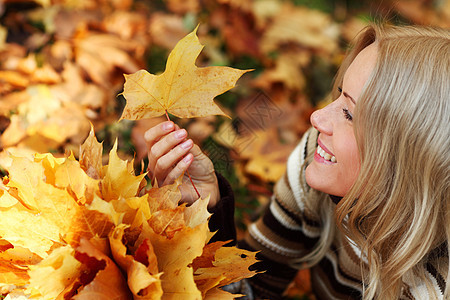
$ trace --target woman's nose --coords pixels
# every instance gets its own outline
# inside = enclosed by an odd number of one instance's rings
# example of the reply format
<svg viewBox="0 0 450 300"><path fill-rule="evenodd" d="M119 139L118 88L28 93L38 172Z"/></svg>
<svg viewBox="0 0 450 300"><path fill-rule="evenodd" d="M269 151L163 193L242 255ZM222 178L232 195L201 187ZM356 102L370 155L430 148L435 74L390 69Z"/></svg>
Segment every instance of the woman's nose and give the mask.
<svg viewBox="0 0 450 300"><path fill-rule="evenodd" d="M332 135L332 124L331 119L330 121L331 116L328 110L329 110L329 105L321 109L314 111L311 115L310 119L312 126L316 128L319 132L329 135Z"/></svg>

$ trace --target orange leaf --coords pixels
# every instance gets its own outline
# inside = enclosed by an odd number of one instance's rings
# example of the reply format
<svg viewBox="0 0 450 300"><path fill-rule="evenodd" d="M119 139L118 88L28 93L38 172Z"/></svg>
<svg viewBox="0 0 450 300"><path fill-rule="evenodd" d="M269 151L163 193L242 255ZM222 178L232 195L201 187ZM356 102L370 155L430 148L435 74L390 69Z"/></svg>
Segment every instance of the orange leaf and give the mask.
<svg viewBox="0 0 450 300"><path fill-rule="evenodd" d="M112 299L117 300L127 300L132 298L127 286L126 282L119 269L110 258L96 248L87 240L83 238L80 242L80 246L76 250L75 258L80 261L87 270L85 273L85 278L80 278L82 284L83 284L76 295L72 299L79 300L83 299L108 300Z"/></svg>
<svg viewBox="0 0 450 300"><path fill-rule="evenodd" d="M163 186L159 188L157 187L153 187L148 191L149 199L149 203L151 213L164 209L175 209L178 205L178 203L181 199L181 194L178 187L181 183L181 177L172 184Z"/></svg>
<svg viewBox="0 0 450 300"><path fill-rule="evenodd" d="M74 256L75 252L73 248L69 246L65 246L56 249L45 259L38 264L30 267L29 276L30 274L30 284L29 289L30 291L37 290L42 295L42 299L54 299L59 295L82 274L81 264Z"/></svg>
<svg viewBox="0 0 450 300"><path fill-rule="evenodd" d="M216 279L222 276L224 278L219 282L217 282L217 287L223 286L243 279L255 275L257 272L248 270L251 265L257 262L256 257L256 252L252 252L236 248L237 247L221 247L215 251L215 259L213 263L213 267L205 267L199 268L194 272L196 282L202 283L204 284L199 284L199 288L203 288L201 293L205 294L213 287L210 283L210 281L216 281Z"/></svg>
<svg viewBox="0 0 450 300"><path fill-rule="evenodd" d="M174 234L182 229L186 227L184 217L184 213L185 205L181 205L174 209L159 210L153 214L148 223L156 233L166 237L169 239L173 238Z"/></svg>
<svg viewBox="0 0 450 300"><path fill-rule="evenodd" d="M143 243L144 246L138 248L141 257L143 262L137 260L131 255L127 255L127 249L122 240L126 226L123 224L116 227L109 237L112 252L115 262L126 272L128 280L128 285L135 298L133 299L160 299L163 293L160 279L161 273L158 273L158 271L154 253L150 243L148 242ZM149 259L152 258L153 262L150 266Z"/></svg>

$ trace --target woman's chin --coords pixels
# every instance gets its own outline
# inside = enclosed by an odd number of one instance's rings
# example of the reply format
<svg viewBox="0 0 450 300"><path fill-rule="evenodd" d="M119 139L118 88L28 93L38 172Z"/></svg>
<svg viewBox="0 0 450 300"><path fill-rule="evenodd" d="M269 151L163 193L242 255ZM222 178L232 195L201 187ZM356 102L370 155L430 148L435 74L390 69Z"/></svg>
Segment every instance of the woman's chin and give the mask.
<svg viewBox="0 0 450 300"><path fill-rule="evenodd" d="M319 191L329 194L337 196L341 196L345 195L346 190L339 180L338 176L333 176L333 170L326 170L326 172L322 170L321 166L317 166L314 161L308 165L306 169L305 174L306 183L312 188Z"/></svg>

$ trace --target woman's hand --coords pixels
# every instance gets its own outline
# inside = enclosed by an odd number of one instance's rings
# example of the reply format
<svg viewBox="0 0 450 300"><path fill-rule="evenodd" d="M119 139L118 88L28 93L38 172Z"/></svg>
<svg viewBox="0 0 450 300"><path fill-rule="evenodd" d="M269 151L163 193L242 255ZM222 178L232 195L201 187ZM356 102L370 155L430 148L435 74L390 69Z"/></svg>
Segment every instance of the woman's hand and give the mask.
<svg viewBox="0 0 450 300"><path fill-rule="evenodd" d="M219 191L217 179L214 171L214 167L211 161L192 140L187 138L187 133L185 129L181 129L171 121L166 121L151 128L145 133L144 137L149 145L149 150L148 154L149 164L148 169L150 178L157 181L159 186L171 184L184 173L182 183L179 187L182 197L181 201L191 204L199 198L195 190L190 181L186 171L188 171L195 185L202 198L211 195L208 208L214 207L219 200Z"/></svg>

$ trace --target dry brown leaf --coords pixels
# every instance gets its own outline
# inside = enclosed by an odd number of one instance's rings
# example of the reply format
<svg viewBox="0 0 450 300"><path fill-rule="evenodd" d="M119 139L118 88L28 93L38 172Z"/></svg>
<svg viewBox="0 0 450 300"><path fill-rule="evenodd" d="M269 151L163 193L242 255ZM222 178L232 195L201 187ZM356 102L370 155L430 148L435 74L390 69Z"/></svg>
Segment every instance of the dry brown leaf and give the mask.
<svg viewBox="0 0 450 300"><path fill-rule="evenodd" d="M177 14L183 15L187 13L197 13L200 9L200 5L199 0L168 0L167 2L167 6L169 10Z"/></svg>
<svg viewBox="0 0 450 300"><path fill-rule="evenodd" d="M178 187L181 183L181 179L177 179L174 183L170 185L166 185L159 188L157 186L153 186L148 192L149 198L150 211L153 213L165 209L176 209L181 198L181 194Z"/></svg>
<svg viewBox="0 0 450 300"><path fill-rule="evenodd" d="M182 17L170 14L166 14L159 12L155 12L151 17L150 26L149 30L152 37L152 42L157 45L166 49L173 49L180 39L181 40L188 33L184 26Z"/></svg>
<svg viewBox="0 0 450 300"><path fill-rule="evenodd" d="M253 84L260 87L264 88L265 90L269 90L271 86L276 83L282 83L287 88L292 90L301 91L305 87L306 79L302 70L310 61L311 57L311 53L307 51L295 50L297 51L285 51L276 59L274 68L267 68Z"/></svg>
<svg viewBox="0 0 450 300"><path fill-rule="evenodd" d="M277 129L272 128L268 131L256 131L255 134L257 137L254 142L249 145L238 141L237 145L248 145L245 148L236 150L242 158L249 160L245 166L245 171L249 174L256 176L266 182L276 182L284 173L286 169L286 162L289 155L295 147L295 144L281 144ZM249 137L243 136L238 139L246 139Z"/></svg>
<svg viewBox="0 0 450 300"><path fill-rule="evenodd" d="M30 81L22 74L16 71L2 70L0 72L0 82L2 82L2 86L0 90L0 94L8 91L7 87L10 85L13 87L18 88L24 88L28 86Z"/></svg>
<svg viewBox="0 0 450 300"><path fill-rule="evenodd" d="M99 85L102 86L108 87L112 81L113 69L117 67L128 73L135 72L139 69L138 64L128 52L134 48L132 42L128 41L126 42L115 35L103 34L86 33L84 34L79 34L79 38L75 39L75 57L77 64L81 66L89 75L92 80Z"/></svg>
<svg viewBox="0 0 450 300"><path fill-rule="evenodd" d="M276 50L282 45L290 42L299 44L299 45L317 50L324 54L329 54L335 52L338 48L337 40L339 33L339 29L336 23L333 23L331 19L328 15L317 10L312 10L305 7L298 7L286 2L274 20L270 27L265 32L261 42L262 50L266 53Z"/></svg>

